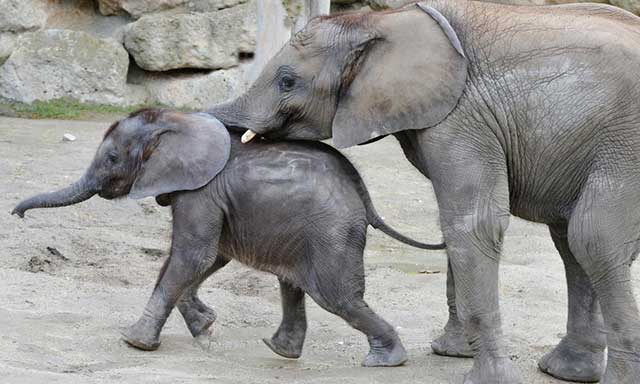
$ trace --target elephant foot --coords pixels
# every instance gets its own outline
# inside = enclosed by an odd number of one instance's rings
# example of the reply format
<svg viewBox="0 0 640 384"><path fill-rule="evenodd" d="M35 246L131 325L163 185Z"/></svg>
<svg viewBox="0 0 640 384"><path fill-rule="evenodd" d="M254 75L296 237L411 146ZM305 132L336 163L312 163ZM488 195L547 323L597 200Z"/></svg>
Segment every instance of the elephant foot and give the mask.
<svg viewBox="0 0 640 384"><path fill-rule="evenodd" d="M390 345L383 346L375 342L370 342L370 350L364 361L362 362L362 366L369 367L394 367L403 365L408 359L406 351L399 339L395 339Z"/></svg>
<svg viewBox="0 0 640 384"><path fill-rule="evenodd" d="M216 312L197 298L192 298L182 302L178 306L179 310L182 315L189 330L193 337L197 337L206 334L208 330L217 318Z"/></svg>
<svg viewBox="0 0 640 384"><path fill-rule="evenodd" d="M464 384L521 384L522 382L516 369L509 358L488 358L484 357L480 358L476 357L474 363L472 370L465 376Z"/></svg>
<svg viewBox="0 0 640 384"><path fill-rule="evenodd" d="M444 356L469 358L474 356L472 349L461 330L457 331L444 330L446 332L431 343L431 347L435 354Z"/></svg>
<svg viewBox="0 0 640 384"><path fill-rule="evenodd" d="M270 339L264 338L262 339L265 344L275 353L285 358L293 359L297 359L301 356L302 352L302 343L294 343L275 336Z"/></svg>
<svg viewBox="0 0 640 384"><path fill-rule="evenodd" d="M306 335L307 326L306 317L302 311L302 315L294 319L285 317L282 321L278 329L270 339L263 338L263 341L273 352L283 357L291 359L296 359L301 356Z"/></svg>
<svg viewBox="0 0 640 384"><path fill-rule="evenodd" d="M541 371L561 380L590 383L597 382L601 379L605 368L605 364L603 348L600 350L583 346L565 337L561 341L553 350L541 358L538 364Z"/></svg>
<svg viewBox="0 0 640 384"><path fill-rule="evenodd" d="M141 350L148 351L154 351L160 346L159 333L156 329L156 327L152 325L145 319L140 319L133 325L122 332L122 338L129 345Z"/></svg>

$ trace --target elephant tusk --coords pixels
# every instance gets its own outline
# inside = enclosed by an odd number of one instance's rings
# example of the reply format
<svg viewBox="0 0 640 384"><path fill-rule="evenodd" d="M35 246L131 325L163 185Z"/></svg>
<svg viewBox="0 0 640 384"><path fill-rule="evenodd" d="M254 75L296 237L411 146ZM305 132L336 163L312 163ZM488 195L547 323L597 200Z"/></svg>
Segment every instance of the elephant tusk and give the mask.
<svg viewBox="0 0 640 384"><path fill-rule="evenodd" d="M243 135L241 138L241 141L244 145L244 143L248 143L250 141L257 135L256 132L255 132L251 130L247 130Z"/></svg>

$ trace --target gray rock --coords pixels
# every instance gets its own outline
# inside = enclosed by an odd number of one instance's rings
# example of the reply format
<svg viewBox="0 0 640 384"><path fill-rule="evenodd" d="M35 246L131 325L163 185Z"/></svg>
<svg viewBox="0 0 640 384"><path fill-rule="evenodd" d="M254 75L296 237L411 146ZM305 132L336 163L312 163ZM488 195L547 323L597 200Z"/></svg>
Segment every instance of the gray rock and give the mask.
<svg viewBox="0 0 640 384"><path fill-rule="evenodd" d="M5 33L0 33L0 65L10 56L14 48L17 37L15 34L9 32Z"/></svg>
<svg viewBox="0 0 640 384"><path fill-rule="evenodd" d="M102 39L109 38L122 42L126 25L134 20L127 15L106 17L100 14L96 8L94 0L75 0L73 1L53 1L49 2L46 10L48 14L47 22L45 28L50 29L66 29L87 32L94 36Z"/></svg>
<svg viewBox="0 0 640 384"><path fill-rule="evenodd" d="M0 104L0 116L5 117L18 117L18 113L12 108L8 105L6 105ZM1 99L0 102L2 101Z"/></svg>
<svg viewBox="0 0 640 384"><path fill-rule="evenodd" d="M379 10L391 8L398 8L416 1L406 0L368 0L369 7L374 10Z"/></svg>
<svg viewBox="0 0 640 384"><path fill-rule="evenodd" d="M581 3L585 2L594 3L608 3L608 0L483 0L487 2L492 2L504 4L517 5L546 5L574 3Z"/></svg>
<svg viewBox="0 0 640 384"><path fill-rule="evenodd" d="M228 8L236 6L240 4L246 3L250 0L193 0L186 3L185 10L189 12L211 12L217 10Z"/></svg>
<svg viewBox="0 0 640 384"><path fill-rule="evenodd" d="M640 0L610 0L611 4L612 4L627 10L637 15L640 15Z"/></svg>
<svg viewBox="0 0 640 384"><path fill-rule="evenodd" d="M181 68L214 69L229 68L238 65L240 53L255 51L255 27L256 23L255 4L250 3L215 12L161 16L157 15L145 16L130 25L125 34L125 46L140 68L152 71L163 71Z"/></svg>
<svg viewBox="0 0 640 384"><path fill-rule="evenodd" d="M227 70L221 70L208 73L197 73L176 75L158 74L147 74L141 83L146 89L148 96L148 102L180 108L184 107L196 109L203 109L236 96L243 91L243 72L239 67Z"/></svg>
<svg viewBox="0 0 640 384"><path fill-rule="evenodd" d="M85 102L111 104L124 104L126 99L126 78L129 62L127 53L121 45L112 40L101 40L83 32L63 30L46 30L22 35L16 44L15 50L0 69L0 97L21 102L31 103L36 100L49 100L63 98L68 98Z"/></svg>
<svg viewBox="0 0 640 384"><path fill-rule="evenodd" d="M98 0L100 13L104 15L113 15L127 13L137 18L145 14L161 11L174 8L183 4L187 0Z"/></svg>
<svg viewBox="0 0 640 384"><path fill-rule="evenodd" d="M135 18L139 18L146 14L169 11L174 13L197 12L209 12L231 7L247 2L249 0L98 0L99 8L100 12L104 15L113 15L126 13Z"/></svg>
<svg viewBox="0 0 640 384"><path fill-rule="evenodd" d="M45 24L47 17L45 10L46 2L41 0L0 0L0 32L19 32L36 30L42 28Z"/></svg>

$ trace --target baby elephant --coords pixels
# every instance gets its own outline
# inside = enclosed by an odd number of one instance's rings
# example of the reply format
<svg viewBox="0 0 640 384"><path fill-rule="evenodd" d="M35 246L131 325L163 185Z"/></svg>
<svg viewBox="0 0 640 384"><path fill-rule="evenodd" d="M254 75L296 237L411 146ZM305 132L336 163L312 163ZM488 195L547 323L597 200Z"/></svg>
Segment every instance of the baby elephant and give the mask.
<svg viewBox="0 0 640 384"><path fill-rule="evenodd" d="M405 243L424 249L444 249L444 244L432 245L419 243L396 232L385 224L375 211L363 182L353 165L337 151L323 143L303 142L270 143L257 141L242 146L239 135L229 133L219 121L207 114L188 114L156 109L146 109L134 113L109 127L89 169L79 181L62 190L35 196L20 203L13 212L22 217L27 209L64 206L81 202L96 194L107 199L128 196L135 199L154 196L160 205L172 205L173 229L171 253L161 270L156 286L141 318L125 332L124 337L128 343L141 349L152 350L158 348L160 331L176 304L193 336L201 335L215 321L215 312L199 300L197 293L200 284L210 275L234 259L254 268L277 275L280 282L283 316L279 329L266 343L276 354L295 359L301 354L307 326L304 302L305 292L323 308L341 317L368 337L371 350L362 364L366 366L397 366L407 361L406 353L393 327L373 312L362 298L365 290L363 255L368 224Z"/></svg>

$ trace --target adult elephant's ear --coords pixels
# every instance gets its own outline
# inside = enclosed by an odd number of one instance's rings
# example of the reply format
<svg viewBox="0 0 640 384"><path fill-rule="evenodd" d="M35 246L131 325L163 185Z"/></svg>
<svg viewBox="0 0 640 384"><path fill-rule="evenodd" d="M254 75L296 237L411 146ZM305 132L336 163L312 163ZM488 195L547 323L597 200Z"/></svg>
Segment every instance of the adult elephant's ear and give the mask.
<svg viewBox="0 0 640 384"><path fill-rule="evenodd" d="M343 75L342 89L332 127L334 143L339 149L369 141L377 137L404 130L428 128L438 124L454 109L463 92L467 76L467 61L456 33L444 16L433 8L419 4L398 12L371 14L369 22L376 32L374 37L358 45L363 52L359 55L352 54L352 59L347 62Z"/></svg>
<svg viewBox="0 0 640 384"><path fill-rule="evenodd" d="M229 159L230 151L230 136L225 126L215 118L205 114L187 114L167 112L154 123L155 136L148 145L143 156L144 162L130 191L129 197L136 199L164 194L177 191L198 189L210 182L224 167Z"/></svg>

